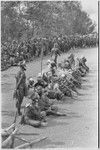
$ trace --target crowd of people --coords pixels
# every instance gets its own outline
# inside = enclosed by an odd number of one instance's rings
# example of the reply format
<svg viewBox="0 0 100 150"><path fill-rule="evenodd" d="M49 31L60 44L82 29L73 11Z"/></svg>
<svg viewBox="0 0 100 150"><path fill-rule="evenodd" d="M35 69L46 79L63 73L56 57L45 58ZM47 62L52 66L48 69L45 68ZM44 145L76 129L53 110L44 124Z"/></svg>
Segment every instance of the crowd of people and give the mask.
<svg viewBox="0 0 100 150"><path fill-rule="evenodd" d="M80 35L76 34L78 35L62 36L64 35L55 36L51 38L52 37L40 38L31 38L25 41L20 41L16 40L10 41L10 40L6 42L1 42L1 70L4 70L10 67L10 66L14 66L18 65L20 61L24 60L27 62L34 60L36 58L41 56L41 51L43 51L43 55L45 56L51 53L51 51L55 44L56 42L58 45L58 47L61 53L63 53L67 52L71 49L79 48L94 47L98 45L98 39L97 34L81 35Z"/></svg>
<svg viewBox="0 0 100 150"><path fill-rule="evenodd" d="M47 119L49 115L60 116L66 116L66 114L65 113L61 113L56 105L57 101L64 101L66 98L66 96L73 98L73 99L79 95L78 88L80 89L82 86L83 81L84 83L84 78L87 74L89 72L89 68L86 64L87 59L85 57L79 58L75 58L74 54L70 54L66 59L59 63L57 61L56 54L55 52L53 59L47 61L47 66L48 69L38 74L36 81L31 77L32 78L27 79L25 73L26 68L26 64L23 60L20 64L20 69L17 75L16 76L16 86L13 97L14 97L16 104L18 115L22 115L20 123L26 125L24 124L30 125L34 127L38 127L45 126L48 124ZM21 105L23 101L24 97L25 97L29 100L30 98L31 102L29 104L29 102L25 105L23 113L21 111ZM53 48L52 51L54 51Z"/></svg>

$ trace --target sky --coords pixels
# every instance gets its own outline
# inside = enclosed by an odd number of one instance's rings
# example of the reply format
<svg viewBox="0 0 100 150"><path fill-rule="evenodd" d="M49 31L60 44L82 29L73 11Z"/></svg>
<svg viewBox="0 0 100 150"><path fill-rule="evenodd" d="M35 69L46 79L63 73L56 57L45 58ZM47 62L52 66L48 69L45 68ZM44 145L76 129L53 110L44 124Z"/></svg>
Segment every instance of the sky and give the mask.
<svg viewBox="0 0 100 150"><path fill-rule="evenodd" d="M82 5L82 9L87 12L90 16L90 17L94 22L95 20L95 22L97 25L98 27L98 1L96 0L81 0Z"/></svg>

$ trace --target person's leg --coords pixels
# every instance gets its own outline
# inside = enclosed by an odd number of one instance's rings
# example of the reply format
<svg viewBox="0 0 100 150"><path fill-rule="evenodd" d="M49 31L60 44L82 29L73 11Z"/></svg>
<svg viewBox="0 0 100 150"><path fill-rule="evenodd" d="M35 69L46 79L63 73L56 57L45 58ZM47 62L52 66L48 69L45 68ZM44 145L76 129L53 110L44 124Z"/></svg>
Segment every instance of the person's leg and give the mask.
<svg viewBox="0 0 100 150"><path fill-rule="evenodd" d="M25 85L24 90L24 96L26 97L28 94L28 89L27 85Z"/></svg>
<svg viewBox="0 0 100 150"><path fill-rule="evenodd" d="M18 100L18 108L17 106L18 114L21 115L22 115L21 110L20 112L22 102L23 102L24 95L24 91L20 89L19 91Z"/></svg>
<svg viewBox="0 0 100 150"><path fill-rule="evenodd" d="M18 113L18 115L22 115L21 110L20 112L22 101L23 100L19 100L18 105L18 109L17 107Z"/></svg>
<svg viewBox="0 0 100 150"><path fill-rule="evenodd" d="M39 121L41 120L34 120L27 117L25 117L24 120L24 124L25 124L38 128L42 126L47 126L47 122L42 121L44 120Z"/></svg>
<svg viewBox="0 0 100 150"><path fill-rule="evenodd" d="M58 107L56 106L52 106L50 111L48 111L48 115L59 116L66 116L66 114L58 112Z"/></svg>
<svg viewBox="0 0 100 150"><path fill-rule="evenodd" d="M37 120L33 120L27 117L25 117L25 124L35 127L40 127L41 126L41 122Z"/></svg>

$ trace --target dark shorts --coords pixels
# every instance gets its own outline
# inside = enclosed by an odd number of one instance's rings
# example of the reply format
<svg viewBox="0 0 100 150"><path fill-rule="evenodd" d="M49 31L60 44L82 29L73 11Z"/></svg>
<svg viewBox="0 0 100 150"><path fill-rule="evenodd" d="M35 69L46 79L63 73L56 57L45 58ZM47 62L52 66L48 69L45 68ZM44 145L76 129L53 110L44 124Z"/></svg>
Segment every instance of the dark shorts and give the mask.
<svg viewBox="0 0 100 150"><path fill-rule="evenodd" d="M23 99L25 95L25 88L21 87L16 91L16 93L14 97L16 100L16 106L17 108L21 106L20 105L22 104Z"/></svg>

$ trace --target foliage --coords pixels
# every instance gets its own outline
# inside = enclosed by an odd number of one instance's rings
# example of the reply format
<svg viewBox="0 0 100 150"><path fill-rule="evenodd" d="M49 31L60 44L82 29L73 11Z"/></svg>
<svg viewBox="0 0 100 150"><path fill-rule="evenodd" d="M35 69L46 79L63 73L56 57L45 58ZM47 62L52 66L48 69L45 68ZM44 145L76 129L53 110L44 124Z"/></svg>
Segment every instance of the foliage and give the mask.
<svg viewBox="0 0 100 150"><path fill-rule="evenodd" d="M1 4L1 32L2 38L1 36L2 41L6 41L16 39L19 41L24 39L25 40L26 40L32 37L51 37L57 35L64 34L68 35L77 34L82 34L80 35L88 34L92 33L95 29L95 23L93 23L89 16L86 12L82 11L81 3L76 1L2 1Z"/></svg>

